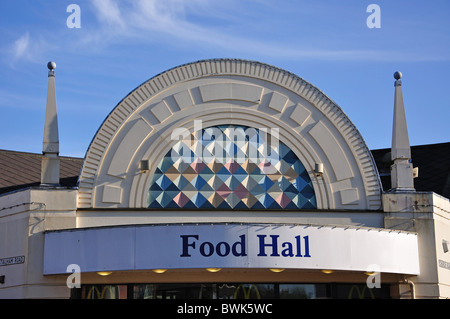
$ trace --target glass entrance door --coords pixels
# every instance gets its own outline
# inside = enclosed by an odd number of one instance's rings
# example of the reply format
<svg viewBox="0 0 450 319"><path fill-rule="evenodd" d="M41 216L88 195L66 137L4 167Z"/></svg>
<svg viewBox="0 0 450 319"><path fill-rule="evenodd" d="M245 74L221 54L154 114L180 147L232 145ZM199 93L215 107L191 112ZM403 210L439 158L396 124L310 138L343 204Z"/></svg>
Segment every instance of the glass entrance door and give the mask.
<svg viewBox="0 0 450 319"><path fill-rule="evenodd" d="M72 298L81 299L167 299L171 300L182 299L302 299L390 299L390 285L381 285L381 288L376 288L370 289L364 284L318 283L320 284L310 283L303 284L299 283L191 283L168 283L166 284L134 284L112 285L84 285L79 289L72 289Z"/></svg>

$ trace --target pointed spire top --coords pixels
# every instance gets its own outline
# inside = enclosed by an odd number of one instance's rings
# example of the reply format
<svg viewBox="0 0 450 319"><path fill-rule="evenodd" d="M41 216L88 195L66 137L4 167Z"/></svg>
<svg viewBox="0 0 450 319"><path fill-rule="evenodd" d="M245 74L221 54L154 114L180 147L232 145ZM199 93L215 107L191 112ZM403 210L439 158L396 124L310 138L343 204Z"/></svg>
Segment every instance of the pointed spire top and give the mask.
<svg viewBox="0 0 450 319"><path fill-rule="evenodd" d="M401 83L402 73L400 71L396 71L394 74L394 77L396 80L394 84L394 86L401 85Z"/></svg>
<svg viewBox="0 0 450 319"><path fill-rule="evenodd" d="M392 160L398 159L400 158L404 159L408 159L411 157L410 152L410 146L406 118L405 109L403 100L402 87L402 73L398 71L394 72L394 77L396 80L394 84L395 88L394 113L393 125L392 146Z"/></svg>
<svg viewBox="0 0 450 319"><path fill-rule="evenodd" d="M392 188L395 190L401 190L414 191L413 180L413 168L411 162L411 153L406 118L402 89L402 73L398 71L394 73L394 77L396 80L394 84L395 89L394 108L392 139L391 157L393 164L391 167L391 178Z"/></svg>
<svg viewBox="0 0 450 319"><path fill-rule="evenodd" d="M49 70L49 72L48 76L51 77L49 76L54 76L55 74L54 75L54 71L56 68L56 63L52 61L51 61L49 62L48 62L47 66Z"/></svg>
<svg viewBox="0 0 450 319"><path fill-rule="evenodd" d="M58 125L55 88L55 77L54 70L56 67L56 63L51 61L47 65L49 70L48 75L48 84L47 99L45 120L43 142L43 154L41 168L41 185L59 185L59 173L60 169L59 156L59 146Z"/></svg>
<svg viewBox="0 0 450 319"><path fill-rule="evenodd" d="M49 70L53 70L56 69L56 63L53 61L49 61L51 62L48 62L47 66Z"/></svg>
<svg viewBox="0 0 450 319"><path fill-rule="evenodd" d="M59 153L58 121L57 118L56 94L55 89L55 78L54 70L56 67L56 63L51 61L52 62L48 62L47 66L49 70L48 77L48 87L47 96L46 113L44 130L43 147L43 153Z"/></svg>

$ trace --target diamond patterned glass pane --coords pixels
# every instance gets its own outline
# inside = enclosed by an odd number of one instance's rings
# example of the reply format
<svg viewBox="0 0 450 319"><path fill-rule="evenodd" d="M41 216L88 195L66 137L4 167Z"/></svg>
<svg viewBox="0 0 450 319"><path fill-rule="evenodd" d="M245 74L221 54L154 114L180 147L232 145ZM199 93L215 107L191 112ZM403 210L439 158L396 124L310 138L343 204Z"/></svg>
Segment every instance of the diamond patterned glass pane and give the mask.
<svg viewBox="0 0 450 319"><path fill-rule="evenodd" d="M155 170L149 192L149 208L155 208L186 209L190 208L211 209L252 209L256 210L269 209L316 209L316 201L313 187L310 178L303 165L294 153L286 145L274 138L269 136L265 130L239 126L225 125L203 129L178 142L165 156L160 162Z"/></svg>

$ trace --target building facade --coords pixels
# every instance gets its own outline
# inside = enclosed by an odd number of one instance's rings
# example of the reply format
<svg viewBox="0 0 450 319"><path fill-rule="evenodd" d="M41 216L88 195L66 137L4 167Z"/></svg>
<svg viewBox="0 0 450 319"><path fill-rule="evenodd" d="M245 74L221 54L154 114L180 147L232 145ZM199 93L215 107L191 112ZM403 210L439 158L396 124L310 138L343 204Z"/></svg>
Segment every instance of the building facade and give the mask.
<svg viewBox="0 0 450 319"><path fill-rule="evenodd" d="M413 179L416 171L412 164L402 93L401 74L396 72L391 176L392 188L384 191L376 164L360 133L340 107L318 89L295 74L258 62L242 60L214 59L182 65L155 76L132 91L108 115L91 141L75 186L61 186L59 148L53 64L49 63L49 85L40 184L0 195L0 297L7 298L444 298L450 297L450 201L434 192L415 191Z"/></svg>

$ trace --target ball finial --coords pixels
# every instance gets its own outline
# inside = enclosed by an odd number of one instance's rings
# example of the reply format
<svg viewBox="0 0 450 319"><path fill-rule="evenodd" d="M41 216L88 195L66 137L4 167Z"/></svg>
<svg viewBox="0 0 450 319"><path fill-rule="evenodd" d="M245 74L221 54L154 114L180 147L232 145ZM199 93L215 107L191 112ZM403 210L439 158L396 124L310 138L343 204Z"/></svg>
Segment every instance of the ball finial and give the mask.
<svg viewBox="0 0 450 319"><path fill-rule="evenodd" d="M400 71L396 71L394 74L394 78L397 80L400 80L402 76L402 73Z"/></svg>
<svg viewBox="0 0 450 319"><path fill-rule="evenodd" d="M47 65L48 69L52 71L53 70L56 68L56 63L52 61L49 61Z"/></svg>

